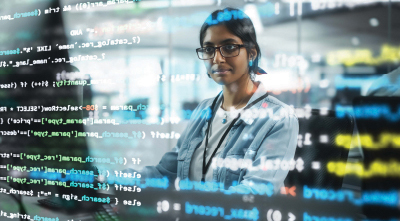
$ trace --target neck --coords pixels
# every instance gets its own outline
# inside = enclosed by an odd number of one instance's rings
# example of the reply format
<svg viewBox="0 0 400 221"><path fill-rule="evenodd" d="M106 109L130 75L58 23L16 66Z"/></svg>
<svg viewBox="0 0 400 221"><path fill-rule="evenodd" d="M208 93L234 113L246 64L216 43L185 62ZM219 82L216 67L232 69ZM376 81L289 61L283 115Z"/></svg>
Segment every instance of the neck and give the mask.
<svg viewBox="0 0 400 221"><path fill-rule="evenodd" d="M252 81L248 75L243 75L242 78L244 79L239 79L239 80L231 84L223 86L223 95L224 97L222 107L224 110L228 111L232 108L237 109L239 109L245 106L250 99L252 95L253 95L257 88L257 85Z"/></svg>

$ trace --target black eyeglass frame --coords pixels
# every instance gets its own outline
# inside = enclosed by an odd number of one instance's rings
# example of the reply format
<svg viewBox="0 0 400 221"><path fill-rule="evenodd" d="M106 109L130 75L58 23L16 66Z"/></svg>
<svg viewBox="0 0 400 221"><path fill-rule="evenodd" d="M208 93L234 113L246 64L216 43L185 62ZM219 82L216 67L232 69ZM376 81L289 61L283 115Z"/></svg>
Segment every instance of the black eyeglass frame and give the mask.
<svg viewBox="0 0 400 221"><path fill-rule="evenodd" d="M225 45L217 47L212 47L214 48L214 52L213 57L204 59L200 58L199 54L199 50L207 48L205 47L201 48L197 48L196 51L197 55L200 60L206 60L213 59L215 56L215 50L218 49L223 57L225 58L229 58L238 56L240 53L240 49L243 47L247 47L247 45L243 44L227 44L229 45ZM221 49L219 48L227 46L232 46L230 45L239 46L239 50L237 55L229 57L225 57L221 51ZM207 47L211 47L213 46L209 46Z"/></svg>

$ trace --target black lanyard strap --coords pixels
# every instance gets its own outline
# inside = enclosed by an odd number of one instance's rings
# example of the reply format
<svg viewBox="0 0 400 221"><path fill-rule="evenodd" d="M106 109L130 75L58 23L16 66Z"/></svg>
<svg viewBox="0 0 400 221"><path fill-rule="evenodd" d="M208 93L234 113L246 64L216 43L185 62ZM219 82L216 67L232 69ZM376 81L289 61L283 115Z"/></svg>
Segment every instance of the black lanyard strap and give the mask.
<svg viewBox="0 0 400 221"><path fill-rule="evenodd" d="M205 183L205 176L211 164L212 159L221 145L230 130L240 117L240 112L237 117L233 120L221 138L216 148L213 152L208 162L206 164L206 151L208 144L208 136L211 124L211 120L208 122L208 126L206 132L206 141L203 156L202 174L202 178L201 181ZM268 96L268 92L245 107L243 110L246 110L250 108L257 103L263 99ZM212 119L214 107L218 96L217 96L212 104L211 108L212 112L211 119Z"/></svg>

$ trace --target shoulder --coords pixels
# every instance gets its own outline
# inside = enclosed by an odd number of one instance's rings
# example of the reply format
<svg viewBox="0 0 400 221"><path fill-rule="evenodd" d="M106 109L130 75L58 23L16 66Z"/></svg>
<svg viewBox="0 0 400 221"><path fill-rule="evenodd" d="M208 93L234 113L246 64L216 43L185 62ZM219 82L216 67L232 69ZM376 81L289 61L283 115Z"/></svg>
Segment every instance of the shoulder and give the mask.
<svg viewBox="0 0 400 221"><path fill-rule="evenodd" d="M292 131L295 132L298 130L298 121L297 117L293 108L283 102L272 96L269 95L261 101L257 106L245 111L243 114L243 119L252 130L256 131L260 134L269 134L277 131L286 132ZM261 137L264 138L264 136Z"/></svg>
<svg viewBox="0 0 400 221"><path fill-rule="evenodd" d="M268 103L274 107L279 108L290 109L291 107L278 99L275 97L271 95L268 95L265 99Z"/></svg>
<svg viewBox="0 0 400 221"><path fill-rule="evenodd" d="M214 97L210 98L209 98L202 100L196 108L197 109L204 109L211 106L213 101L216 98Z"/></svg>
<svg viewBox="0 0 400 221"><path fill-rule="evenodd" d="M211 106L215 97L211 98L208 98L201 101L195 109L194 112L201 112L208 111L208 110Z"/></svg>
<svg viewBox="0 0 400 221"><path fill-rule="evenodd" d="M297 140L297 136L299 131L299 122L295 112L294 108L281 101L275 97L269 95L265 100L268 105L267 108L269 113L267 113L265 118L257 123L262 124L261 129L266 131L266 136L262 138L268 142L272 142L271 139L276 140L283 143L288 142L293 142L293 140Z"/></svg>
<svg viewBox="0 0 400 221"><path fill-rule="evenodd" d="M269 95L261 102L263 102L258 110L258 114L253 116L255 121L251 126L255 128L262 134L281 134L280 136L284 137L298 133L299 127L299 122L297 117L295 114L294 108L286 104L275 97ZM262 139L266 138L263 135ZM285 133L286 135L281 135Z"/></svg>
<svg viewBox="0 0 400 221"><path fill-rule="evenodd" d="M261 104L257 105L260 112L261 111L266 111L270 113L272 112L274 116L279 115L286 113L288 113L284 115L290 115L288 116L296 118L294 108L281 101L275 97L268 93L268 96L267 96L263 99ZM259 86L256 93L261 94L263 94L267 92L267 88L265 86L262 82L259 82L258 86Z"/></svg>
<svg viewBox="0 0 400 221"><path fill-rule="evenodd" d="M213 98L208 98L201 101L198 105L193 111L191 118L192 119L200 119L207 115L208 112L211 112L211 108L210 108L212 104L215 97L211 97Z"/></svg>
<svg viewBox="0 0 400 221"><path fill-rule="evenodd" d="M268 97L266 97L264 102L268 103L267 108L268 108L272 109L275 116L276 115L283 116L296 119L297 121L297 115L296 117L294 108L286 104L275 97L271 95L268 95Z"/></svg>

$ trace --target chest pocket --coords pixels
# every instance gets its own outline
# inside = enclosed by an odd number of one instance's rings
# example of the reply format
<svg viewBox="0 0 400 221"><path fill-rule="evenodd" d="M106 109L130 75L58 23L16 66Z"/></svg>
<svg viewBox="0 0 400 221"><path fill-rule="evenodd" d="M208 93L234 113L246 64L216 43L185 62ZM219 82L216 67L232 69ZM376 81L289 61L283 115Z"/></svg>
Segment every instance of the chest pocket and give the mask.
<svg viewBox="0 0 400 221"><path fill-rule="evenodd" d="M224 168L221 172L221 176L225 178L224 183L224 188L227 189L231 186L236 185L238 185L240 181L239 179L241 170L240 166L241 166L239 162L243 160L244 155L242 154L236 154L232 155L228 155L224 160L225 162L225 166Z"/></svg>
<svg viewBox="0 0 400 221"><path fill-rule="evenodd" d="M240 166L240 171L239 169L240 174L239 175L238 182L242 181L247 169L252 167L253 165L254 158L257 152L258 151L253 150L249 148L246 152L243 158L243 160Z"/></svg>

